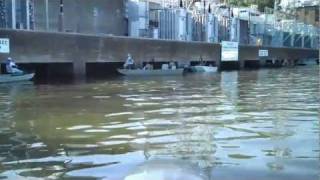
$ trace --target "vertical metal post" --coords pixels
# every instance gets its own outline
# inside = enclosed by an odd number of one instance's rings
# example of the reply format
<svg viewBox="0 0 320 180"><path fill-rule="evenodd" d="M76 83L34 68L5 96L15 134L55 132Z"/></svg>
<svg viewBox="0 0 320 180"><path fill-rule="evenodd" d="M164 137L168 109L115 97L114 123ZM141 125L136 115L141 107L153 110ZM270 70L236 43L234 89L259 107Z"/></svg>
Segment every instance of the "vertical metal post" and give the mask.
<svg viewBox="0 0 320 180"><path fill-rule="evenodd" d="M7 17L6 8L6 4L4 0L0 0L0 27L3 28L7 28Z"/></svg>
<svg viewBox="0 0 320 180"><path fill-rule="evenodd" d="M250 23L251 19L251 12L249 8L248 13L248 44L250 44L250 40L251 38L250 39L251 31L251 21Z"/></svg>
<svg viewBox="0 0 320 180"><path fill-rule="evenodd" d="M98 19L99 11L97 7L94 7L93 10L93 25L94 33L98 33L99 32L98 29Z"/></svg>
<svg viewBox="0 0 320 180"><path fill-rule="evenodd" d="M48 0L45 0L45 8L46 22L46 30L49 31L49 13L48 4Z"/></svg>
<svg viewBox="0 0 320 180"><path fill-rule="evenodd" d="M278 13L277 15L278 9L278 5L277 0L274 0L274 7L273 12L274 16L273 21L273 30L272 34L274 35L275 31L276 33L278 29L276 27L277 19ZM280 44L283 44L283 41L282 43L283 39L281 35L280 38L281 36ZM275 38L275 36L271 37L274 38ZM275 42L274 40L271 41ZM279 41L279 40L280 39L276 40ZM283 33L282 31L281 33ZM275 45L274 43L273 45Z"/></svg>
<svg viewBox="0 0 320 180"><path fill-rule="evenodd" d="M58 30L61 32L65 31L64 30L64 7L63 0L60 0L60 6L59 21L59 26Z"/></svg>
<svg viewBox="0 0 320 180"><path fill-rule="evenodd" d="M298 11L297 0L294 0L294 7L293 5L294 11L294 19L296 22L295 23L299 22L298 21Z"/></svg>
<svg viewBox="0 0 320 180"><path fill-rule="evenodd" d="M13 23L11 25L12 29L16 29L16 0L12 0L11 9L11 15L12 19L11 23Z"/></svg>
<svg viewBox="0 0 320 180"><path fill-rule="evenodd" d="M30 30L30 0L26 0L26 6L25 4L26 8L26 29L29 30Z"/></svg>
<svg viewBox="0 0 320 180"><path fill-rule="evenodd" d="M201 40L199 41L205 41L205 28L206 24L205 20L206 10L206 2L207 1L203 0L203 14L204 15L200 16L201 20L201 37L200 35Z"/></svg>

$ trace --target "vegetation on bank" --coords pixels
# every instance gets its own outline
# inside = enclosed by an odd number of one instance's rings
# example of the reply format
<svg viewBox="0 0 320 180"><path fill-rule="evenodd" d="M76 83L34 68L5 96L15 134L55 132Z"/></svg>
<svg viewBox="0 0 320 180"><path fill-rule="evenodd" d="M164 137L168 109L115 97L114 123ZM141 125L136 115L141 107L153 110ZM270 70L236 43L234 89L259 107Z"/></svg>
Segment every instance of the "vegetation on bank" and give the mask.
<svg viewBox="0 0 320 180"><path fill-rule="evenodd" d="M253 4L254 4L258 5L258 9L262 12L264 11L266 7L270 8L274 8L274 0L228 0L228 2L230 5L239 6L243 6L247 7Z"/></svg>

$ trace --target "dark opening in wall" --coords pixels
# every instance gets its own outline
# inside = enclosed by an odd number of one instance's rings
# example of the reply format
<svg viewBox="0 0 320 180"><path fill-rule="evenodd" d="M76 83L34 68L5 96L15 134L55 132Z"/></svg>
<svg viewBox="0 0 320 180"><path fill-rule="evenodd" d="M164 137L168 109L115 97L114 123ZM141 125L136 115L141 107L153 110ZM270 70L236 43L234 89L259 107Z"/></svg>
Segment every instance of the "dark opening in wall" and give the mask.
<svg viewBox="0 0 320 180"><path fill-rule="evenodd" d="M31 73L35 72L36 74L39 74L39 72L37 73L36 72L37 67L40 67L40 64L33 64L29 63L27 64L17 64L18 67L26 73ZM2 63L1 66L1 74L7 74L6 65L7 64ZM44 68L46 67L42 67L42 69Z"/></svg>
<svg viewBox="0 0 320 180"><path fill-rule="evenodd" d="M123 63L121 62L103 63L99 62L97 63L86 63L86 74L88 78L102 78L113 77L119 75L119 74L117 71L118 68L122 68L123 67Z"/></svg>
<svg viewBox="0 0 320 180"><path fill-rule="evenodd" d="M298 34L294 35L294 47L302 47L302 38L301 34Z"/></svg>
<svg viewBox="0 0 320 180"><path fill-rule="evenodd" d="M151 64L153 64L153 68L156 69L161 69L163 64L168 64L171 62L169 61L163 61L161 62L155 62ZM184 65L180 64L176 61L173 62L175 63L177 67L183 66ZM144 62L143 65L144 65L148 62Z"/></svg>
<svg viewBox="0 0 320 180"><path fill-rule="evenodd" d="M256 69L260 68L260 61L258 60L249 60L245 61L245 68L252 69Z"/></svg>
<svg viewBox="0 0 320 180"><path fill-rule="evenodd" d="M270 68L277 68L282 67L282 65L284 61L283 59L279 60L272 60L268 59L270 60L266 60L264 66Z"/></svg>
<svg viewBox="0 0 320 180"><path fill-rule="evenodd" d="M52 82L61 83L65 83L69 82L73 80L73 68L72 63L25 63L21 64L17 64L19 68L25 72L26 73L35 73L34 81L37 83L45 83ZM1 71L2 73L6 73L5 66L5 64L1 64Z"/></svg>
<svg viewBox="0 0 320 180"><path fill-rule="evenodd" d="M216 66L216 62L214 61L204 61L205 65L210 66L208 65ZM190 65L193 66L199 65L200 61L191 61Z"/></svg>
<svg viewBox="0 0 320 180"><path fill-rule="evenodd" d="M163 61L155 62L145 61L147 62L143 62L141 67L137 67L140 68L142 68L148 63L152 64L154 69L161 69L163 64L168 64L172 61ZM182 63L184 62L173 61L179 69L180 68L184 68L189 65L189 62L186 62ZM199 64L199 62L193 61L191 61L190 64L192 66ZM207 65L212 64L214 64L214 62L209 62L205 61L205 62Z"/></svg>
<svg viewBox="0 0 320 180"><path fill-rule="evenodd" d="M292 47L291 41L292 35L290 33L284 32L283 33L283 40L282 38L283 45L288 47Z"/></svg>
<svg viewBox="0 0 320 180"><path fill-rule="evenodd" d="M5 74L6 73L5 68L5 64L2 64L1 62L0 67L0 74Z"/></svg>
<svg viewBox="0 0 320 180"><path fill-rule="evenodd" d="M228 62L221 62L220 69L223 70L238 70L240 69L240 65L238 61L232 61Z"/></svg>
<svg viewBox="0 0 320 180"><path fill-rule="evenodd" d="M311 37L309 36L305 36L304 39L304 48L311 48Z"/></svg>

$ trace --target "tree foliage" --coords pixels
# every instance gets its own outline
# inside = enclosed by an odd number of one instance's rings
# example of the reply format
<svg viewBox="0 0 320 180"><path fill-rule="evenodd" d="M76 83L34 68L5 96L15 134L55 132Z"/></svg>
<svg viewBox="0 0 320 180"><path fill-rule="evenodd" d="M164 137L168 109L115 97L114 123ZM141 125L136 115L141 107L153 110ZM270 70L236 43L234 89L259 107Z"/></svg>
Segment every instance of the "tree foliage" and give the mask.
<svg viewBox="0 0 320 180"><path fill-rule="evenodd" d="M229 0L227 1L230 5L239 6L247 7L251 5L251 4L255 4L258 5L258 9L261 11L264 11L265 7L272 8L274 7L274 0Z"/></svg>

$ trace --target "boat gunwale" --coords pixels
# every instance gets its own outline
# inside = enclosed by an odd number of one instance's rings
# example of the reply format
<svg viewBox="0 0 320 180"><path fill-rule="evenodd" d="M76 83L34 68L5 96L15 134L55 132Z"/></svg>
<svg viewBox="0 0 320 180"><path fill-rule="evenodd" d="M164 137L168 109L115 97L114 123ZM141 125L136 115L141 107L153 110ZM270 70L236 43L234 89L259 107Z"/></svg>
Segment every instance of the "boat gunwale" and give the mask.
<svg viewBox="0 0 320 180"><path fill-rule="evenodd" d="M25 81L29 81L33 79L35 75L35 73L27 73L29 74L18 75L4 74L0 74L0 83L9 83L16 82Z"/></svg>
<svg viewBox="0 0 320 180"><path fill-rule="evenodd" d="M179 68L177 69L165 69L167 70L161 69L146 70L142 69L117 69L117 70L120 74L128 76L128 75L135 76L141 76L145 75L156 76L160 76L177 75L183 75L184 71L184 69L183 68Z"/></svg>

